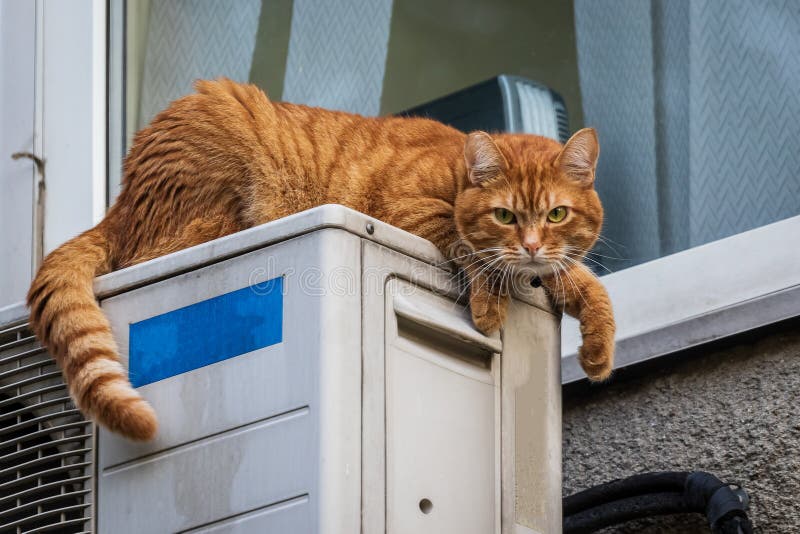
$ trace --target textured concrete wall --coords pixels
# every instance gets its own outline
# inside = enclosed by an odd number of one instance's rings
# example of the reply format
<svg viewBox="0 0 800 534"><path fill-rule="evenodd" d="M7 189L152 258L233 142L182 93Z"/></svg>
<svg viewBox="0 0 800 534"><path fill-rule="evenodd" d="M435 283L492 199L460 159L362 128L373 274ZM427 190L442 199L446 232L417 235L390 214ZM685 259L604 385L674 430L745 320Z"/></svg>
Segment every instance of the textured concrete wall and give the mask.
<svg viewBox="0 0 800 534"><path fill-rule="evenodd" d="M725 481L741 483L752 496L750 515L759 533L800 533L800 378L800 331L797 320L778 328L739 340L733 345L698 351L651 366L642 373L619 373L618 380L603 386L566 390L564 398L564 494L568 495L587 487L640 472L664 470L703 470L713 473ZM692 534L710 532L702 518L698 515L672 517L638 522L607 529L605 533L675 533Z"/></svg>

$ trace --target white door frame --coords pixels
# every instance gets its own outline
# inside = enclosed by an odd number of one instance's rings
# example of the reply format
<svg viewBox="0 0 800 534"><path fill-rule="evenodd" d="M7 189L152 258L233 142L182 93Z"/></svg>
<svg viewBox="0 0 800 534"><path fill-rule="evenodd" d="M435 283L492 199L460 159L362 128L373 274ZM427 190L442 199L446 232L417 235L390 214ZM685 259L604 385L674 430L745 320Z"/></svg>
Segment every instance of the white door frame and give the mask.
<svg viewBox="0 0 800 534"><path fill-rule="evenodd" d="M7 53L0 61L0 77L3 81L2 98L2 136L4 153L0 153L0 172L9 180L26 180L29 193L2 182L8 205L2 220L2 252L15 255L17 261L5 262L8 273L2 272L4 283L0 290L0 310L7 308L24 309L19 303L44 254L97 223L104 216L107 203L107 150L106 129L107 107L107 41L106 0L36 0L32 2L3 2L0 42ZM12 153L25 153L14 161L10 159Z"/></svg>
<svg viewBox="0 0 800 534"><path fill-rule="evenodd" d="M0 2L0 251L4 258L0 265L0 310L23 298L34 269L35 233L34 225L35 185L38 177L37 166L34 159L38 153L34 134L36 82L35 62L37 37L36 26L37 12L33 2Z"/></svg>
<svg viewBox="0 0 800 534"><path fill-rule="evenodd" d="M67 2L56 0L36 0L37 10L40 14L38 22L42 37L42 55L36 59L41 75L41 92L37 97L37 106L41 114L42 155L45 163L44 244L45 253L97 223L105 214L107 199L107 149L106 132L107 100L106 96L107 76L106 62L107 52L106 0L74 0Z"/></svg>

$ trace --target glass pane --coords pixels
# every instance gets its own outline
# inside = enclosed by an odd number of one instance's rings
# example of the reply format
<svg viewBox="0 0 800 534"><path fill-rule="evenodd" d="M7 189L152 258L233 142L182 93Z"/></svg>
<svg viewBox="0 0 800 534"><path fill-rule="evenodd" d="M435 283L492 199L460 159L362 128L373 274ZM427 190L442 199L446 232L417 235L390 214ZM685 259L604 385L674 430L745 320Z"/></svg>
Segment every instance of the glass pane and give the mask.
<svg viewBox="0 0 800 534"><path fill-rule="evenodd" d="M796 98L800 79L800 6L793 2L730 0L575 0L575 14L584 120L598 128L602 148L597 185L607 210L605 255L625 257L608 261L613 268L624 267L716 240L800 213L800 149L800 99Z"/></svg>
<svg viewBox="0 0 800 534"><path fill-rule="evenodd" d="M595 258L613 271L800 214L800 149L800 101L795 94L800 81L800 9L792 2L729 0L577 0L573 3L542 0L467 0L459 3L446 0L234 0L151 0L126 3L125 114L126 140L172 100L191 91L194 79L223 76L260 85L271 98L372 115L412 112L429 115L464 129L480 128L538 133L561 139L584 125L597 127L602 147L596 186L606 207L606 225Z"/></svg>
<svg viewBox="0 0 800 534"><path fill-rule="evenodd" d="M127 33L127 116L130 135L146 124L172 101L193 91L194 80L224 76L240 81L247 81L252 62L261 9L261 0L238 0L231 2L220 2L212 0L153 0L146 2L128 2Z"/></svg>
<svg viewBox="0 0 800 534"><path fill-rule="evenodd" d="M126 141L172 100L191 91L194 79L224 76L260 85L271 98L372 115L398 113L502 74L519 76L555 90L569 111L569 130L581 127L582 117L572 5L541 0L516 0L499 3L489 0L476 0L460 3L420 0L335 0L327 3L310 0L237 0L223 3L212 0L153 0L126 3Z"/></svg>

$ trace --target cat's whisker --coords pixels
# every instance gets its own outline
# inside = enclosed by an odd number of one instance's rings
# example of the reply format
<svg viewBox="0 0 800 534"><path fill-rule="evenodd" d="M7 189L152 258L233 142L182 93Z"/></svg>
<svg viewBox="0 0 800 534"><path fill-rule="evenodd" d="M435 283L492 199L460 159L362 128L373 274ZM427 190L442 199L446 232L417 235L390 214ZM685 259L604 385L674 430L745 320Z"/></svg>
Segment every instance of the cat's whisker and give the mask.
<svg viewBox="0 0 800 534"><path fill-rule="evenodd" d="M585 254L604 258L618 260L625 261L629 261L629 258L625 258L617 256L613 256L605 255L591 251L586 251Z"/></svg>
<svg viewBox="0 0 800 534"><path fill-rule="evenodd" d="M553 281L554 287L545 287L547 293L550 298L551 302L557 307L559 299L558 292L558 282L557 273L555 267L550 263L550 267L553 272Z"/></svg>
<svg viewBox="0 0 800 534"><path fill-rule="evenodd" d="M457 276L462 272L467 276L467 282L461 290L453 304L453 310L455 306L461 299L464 295L466 291L470 290L471 286L480 275L487 269L492 267L493 263L502 259L503 252L491 255L487 258L480 258L474 262L470 263L467 267L471 266L477 263L488 262L488 264L482 264L481 268L478 273L471 279L466 267L459 272L453 276Z"/></svg>
<svg viewBox="0 0 800 534"><path fill-rule="evenodd" d="M494 252L501 251L505 250L505 247L488 247L483 249L474 250L462 256L458 257L459 258L473 256L478 256L485 253L489 253ZM457 259L456 257L452 259Z"/></svg>
<svg viewBox="0 0 800 534"><path fill-rule="evenodd" d="M506 263L503 267L502 275L498 292L498 308L501 304L501 298L506 295L510 295L511 291L511 266ZM504 292L503 288L504 283L508 283L508 286Z"/></svg>
<svg viewBox="0 0 800 534"><path fill-rule="evenodd" d="M561 300L561 310L563 314L566 308L567 294L567 290L565 281L563 279L560 268L556 269L557 274L562 295Z"/></svg>
<svg viewBox="0 0 800 534"><path fill-rule="evenodd" d="M461 300L467 290L468 291L470 288L470 281L468 280L463 286L453 303L451 310L454 310L455 308Z"/></svg>
<svg viewBox="0 0 800 534"><path fill-rule="evenodd" d="M497 292L497 304L499 307L502 293L502 286L503 276L505 271L506 265L502 265L504 266L501 266L499 286Z"/></svg>
<svg viewBox="0 0 800 534"><path fill-rule="evenodd" d="M491 262L478 272L478 273L475 277L476 279L482 277L481 285L478 287L477 291L481 291L483 288L490 280L489 275L483 275L488 271L494 268L497 262L503 260L502 256L497 258Z"/></svg>
<svg viewBox="0 0 800 534"><path fill-rule="evenodd" d="M578 286L575 282L568 268L564 268L564 274L575 290L576 293L580 296L587 308L591 308L591 307L585 298L582 292ZM573 264L578 264L573 260L571 260ZM563 259L568 259L567 257Z"/></svg>
<svg viewBox="0 0 800 534"><path fill-rule="evenodd" d="M460 271L456 273L449 279L452 283L454 277L464 275L465 279L462 284L459 282L457 286L461 286L451 308L453 311L458 304L471 288L472 284L474 283L474 279L470 277L466 271L462 271L458 270Z"/></svg>
<svg viewBox="0 0 800 534"><path fill-rule="evenodd" d="M624 249L628 248L627 247L608 238L597 233L589 232L589 234L593 236L596 240L604 244L616 254L621 255L620 251L616 249L614 245L616 245Z"/></svg>
<svg viewBox="0 0 800 534"><path fill-rule="evenodd" d="M565 305L566 294L565 290L561 285L561 278L559 272L559 270L555 264L551 264L550 266L553 271L556 284L555 293L554 297L556 306L561 303L562 313L563 313L566 303ZM560 289L562 295L560 296L558 295Z"/></svg>
<svg viewBox="0 0 800 534"><path fill-rule="evenodd" d="M502 262L503 259L502 254L485 264L475 276L475 278L483 277L485 282L485 280L489 276L485 274L494 269L497 263ZM482 286L478 288L481 289Z"/></svg>
<svg viewBox="0 0 800 534"><path fill-rule="evenodd" d="M565 251L564 252L572 255L572 257L583 259L589 259L597 262L590 256L596 256L602 258L607 258L620 260L625 258L618 258L614 256L607 256L593 252L589 250L585 250L569 245L565 245L561 248ZM602 268L606 266L601 264Z"/></svg>
<svg viewBox="0 0 800 534"><path fill-rule="evenodd" d="M564 313L566 309L568 298L568 293L567 282L565 274L565 268L559 264L559 268L558 270L559 274L559 278L561 282L561 287L563 296L562 299L562 313Z"/></svg>
<svg viewBox="0 0 800 534"><path fill-rule="evenodd" d="M612 239L602 235L601 233L593 232L589 230L586 232L600 239L603 239L611 242L619 246L624 247L626 246Z"/></svg>
<svg viewBox="0 0 800 534"><path fill-rule="evenodd" d="M504 251L500 251L489 255L485 257L479 257L474 260L468 264L459 267L458 271L452 275L451 274L451 279L456 276L458 276L461 271L467 271L471 267L476 264L480 264L491 259L502 255Z"/></svg>
<svg viewBox="0 0 800 534"><path fill-rule="evenodd" d="M495 259L504 255L503 251L491 254L486 257L481 257L476 259L476 260L461 268L461 270L466 271L471 267L476 264L481 264L487 261Z"/></svg>
<svg viewBox="0 0 800 534"><path fill-rule="evenodd" d="M492 247L488 248L470 252L466 254L448 259L444 261L437 263L433 265L438 267L444 265L448 263L455 262L460 259L472 256L486 252L504 250L506 247Z"/></svg>
<svg viewBox="0 0 800 534"><path fill-rule="evenodd" d="M563 297L562 300L562 312L566 311L565 310L568 299L568 293L566 273L566 269L560 261L556 264L562 286Z"/></svg>
<svg viewBox="0 0 800 534"><path fill-rule="evenodd" d="M586 260L603 269L609 274L613 273L613 271L609 268L600 262L591 258L587 257L582 258Z"/></svg>
<svg viewBox="0 0 800 534"><path fill-rule="evenodd" d="M572 252L582 256L588 257L593 256L602 258L618 260L626 261L629 259L621 257L605 255L591 251L586 251L574 246L564 245L564 250Z"/></svg>
<svg viewBox="0 0 800 534"><path fill-rule="evenodd" d="M587 260L598 266L602 268L609 273L612 273L613 271L598 261L588 257L577 255L573 253L566 252L562 255L564 259L570 259L576 263L579 263L584 260Z"/></svg>
<svg viewBox="0 0 800 534"><path fill-rule="evenodd" d="M498 292L498 307L500 304L500 298L505 294L510 294L510 286L505 290L503 289L509 275L511 269L510 265L506 264L502 267L500 282ZM510 282L510 278L508 281Z"/></svg>
<svg viewBox="0 0 800 534"><path fill-rule="evenodd" d="M504 294L510 294L510 278L509 278L511 270L511 266L508 264L504 264L502 274L500 282L500 291Z"/></svg>

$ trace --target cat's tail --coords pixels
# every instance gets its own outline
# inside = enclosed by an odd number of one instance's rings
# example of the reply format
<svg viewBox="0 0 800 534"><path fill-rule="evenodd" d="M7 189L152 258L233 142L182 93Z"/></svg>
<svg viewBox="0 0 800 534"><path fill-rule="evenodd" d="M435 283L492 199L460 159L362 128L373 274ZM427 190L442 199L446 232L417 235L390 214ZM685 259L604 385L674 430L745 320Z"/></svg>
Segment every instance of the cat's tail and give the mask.
<svg viewBox="0 0 800 534"><path fill-rule="evenodd" d="M99 307L93 292L93 280L95 276L109 272L112 266L112 251L107 232L107 220L64 244L47 256L33 281L27 297L31 324L37 336L60 366L74 402L81 411L103 426L134 440L150 440L156 435L158 424L154 410L131 386L124 368L119 360L117 347L112 335L109 322Z"/></svg>

